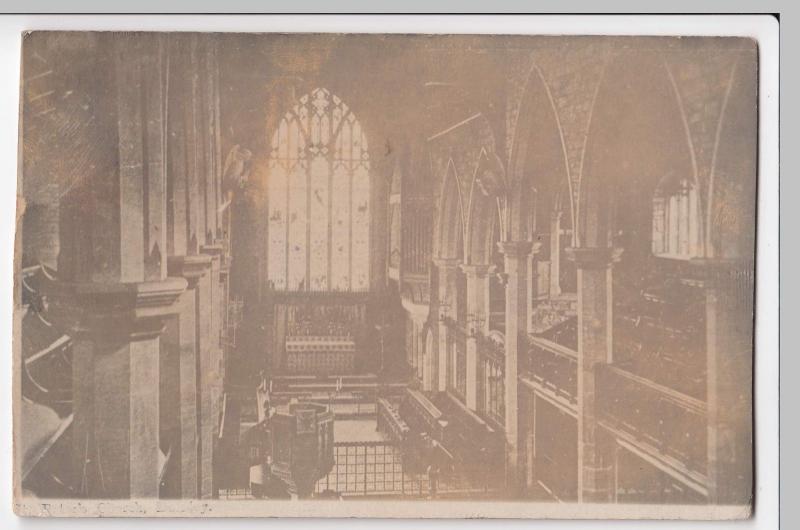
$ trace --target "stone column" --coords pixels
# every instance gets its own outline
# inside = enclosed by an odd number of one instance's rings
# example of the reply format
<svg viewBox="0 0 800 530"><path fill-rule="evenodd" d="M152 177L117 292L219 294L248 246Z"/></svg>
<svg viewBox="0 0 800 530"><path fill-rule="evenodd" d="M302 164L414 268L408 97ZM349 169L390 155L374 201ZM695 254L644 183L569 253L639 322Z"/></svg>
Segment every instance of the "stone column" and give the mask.
<svg viewBox="0 0 800 530"><path fill-rule="evenodd" d="M213 444L217 418L212 408L220 377L213 360L219 356L219 332L215 333L214 317L220 310L213 305L219 298L219 258L215 259L218 266L213 267L215 248L202 248L211 252L201 254L201 245L207 238L206 194L209 190L203 183L205 168L204 145L210 132L202 128L201 98L203 93L199 90L197 50L198 46L196 35L184 37L178 36L179 51L185 55L186 62L176 61L173 70L178 77L173 84L176 88L180 86L185 98L173 98L170 141L168 142L171 180L170 193L171 221L169 234L173 253L170 264L176 274L189 274L193 303L187 302L177 324L182 328L181 321L194 321L195 380L194 384L196 415L194 458L196 465L194 489L187 483L192 479L188 471L181 477L182 489L197 498L210 498L213 493ZM181 379L182 405L188 408L191 400L190 361L187 352L182 363L186 370L186 378ZM187 451L192 442L188 431L181 443ZM188 425L181 425L184 432L189 430ZM188 453L182 457L189 460Z"/></svg>
<svg viewBox="0 0 800 530"><path fill-rule="evenodd" d="M535 301L539 294L537 288L539 280L539 276L537 270L537 262L532 252L528 257L527 269L530 280L527 287L527 313L526 330L529 334L531 330L531 316L535 307Z"/></svg>
<svg viewBox="0 0 800 530"><path fill-rule="evenodd" d="M221 299L220 303L221 333L222 340L221 347L222 352L221 375L223 392L227 390L230 374L229 362L231 353L229 345L232 338L228 336L230 326L228 310L230 301L230 274L231 258L228 252L229 246L227 240L222 244L225 251L221 256L220 271L219 275L220 281Z"/></svg>
<svg viewBox="0 0 800 530"><path fill-rule="evenodd" d="M198 414L200 389L198 384L199 346L197 311L198 301L201 295L198 291L198 283L209 271L211 264L210 257L203 255L169 257L168 268L170 276L186 278L188 285L187 289L181 296L178 302L179 313L169 321L162 342L164 361L164 373L162 377L161 420L162 429L168 434L172 444L172 456L178 463L175 467L177 475L169 477L167 497L199 498L198 486L200 474L199 449L199 437L200 419Z"/></svg>
<svg viewBox="0 0 800 530"><path fill-rule="evenodd" d="M401 301L406 317L406 325L411 327L411 337L409 337L410 342L406 344L406 355L408 359L408 364L412 366L415 362L422 365L414 368L422 372L421 382L424 390L429 391L435 388L437 383L431 384L431 373L432 368L430 359L435 352L427 350L426 335L427 328L426 323L428 320L430 308L428 304L415 303L411 300L405 298ZM407 336L409 328L407 326L406 332Z"/></svg>
<svg viewBox="0 0 800 530"><path fill-rule="evenodd" d="M175 304L187 284L183 278L167 278L166 250L165 91L163 41L162 35L98 35L98 45L109 53L97 54L96 76L92 81L102 88L93 102L96 118L80 130L89 140L117 153L110 163L83 168L75 188L61 198L59 282L51 296L54 315L74 336L72 373L73 381L73 454L74 486L78 495L102 498L154 498L158 496L161 455L159 425L160 335L169 316L177 311Z"/></svg>
<svg viewBox="0 0 800 530"><path fill-rule="evenodd" d="M198 138L200 179L200 202L202 206L205 224L203 237L199 242L209 245L213 244L217 236L219 205L218 184L219 174L216 161L217 151L217 138L215 130L216 104L215 85L213 81L216 68L213 44L210 39L201 38L197 45L197 80L196 121Z"/></svg>
<svg viewBox="0 0 800 530"><path fill-rule="evenodd" d="M477 410L478 366L477 335L488 333L489 297L489 280L488 273L491 265L471 265L463 264L460 269L465 273L467 290L467 314L473 318L473 322L468 323L469 328L466 343L466 406L473 410Z"/></svg>
<svg viewBox="0 0 800 530"><path fill-rule="evenodd" d="M551 221L550 230L551 234L550 241L550 273L549 277L550 285L550 298L556 298L561 294L560 279L560 261L561 239L561 219L563 211L554 211L551 215Z"/></svg>
<svg viewBox="0 0 800 530"><path fill-rule="evenodd" d="M73 396L74 418L73 426L74 484L80 496L99 498L158 498L160 469L159 420L160 335L169 316L177 310L175 302L186 287L186 281L177 277L159 281L128 283L63 283L57 286L53 298L54 313L62 323L70 322L73 339Z"/></svg>
<svg viewBox="0 0 800 530"><path fill-rule="evenodd" d="M200 352L200 401L201 417L200 438L201 468L200 497L209 498L215 495L216 483L213 478L217 435L219 424L222 389L223 358L221 345L222 309L221 269L224 247L216 242L219 235L219 209L221 202L219 183L222 171L219 165L218 106L215 78L217 74L216 53L212 40L200 38L195 47L196 69L194 119L196 133L198 181L197 191L203 222L203 234L198 239L200 243L200 252L211 257L211 264L207 282L201 281L200 314L202 318L203 330Z"/></svg>
<svg viewBox="0 0 800 530"><path fill-rule="evenodd" d="M709 500L712 504L733 505L746 505L752 498L753 462L752 453L753 437L752 404L754 268L751 262L716 259L703 261L706 292L707 395L708 411L708 456Z"/></svg>
<svg viewBox="0 0 800 530"><path fill-rule="evenodd" d="M606 455L599 439L600 430L598 424L596 394L596 371L598 364L612 363L612 333L613 329L612 310L612 264L620 259L621 249L600 247L596 248L571 248L567 250L569 258L576 262L578 282L578 363L577 385L578 429L578 502L608 502L611 497L611 455Z"/></svg>
<svg viewBox="0 0 800 530"><path fill-rule="evenodd" d="M423 327L424 337L424 367L423 390L427 392L431 392L438 389L438 376L436 372L437 356L437 346L435 338L437 331L430 321Z"/></svg>
<svg viewBox="0 0 800 530"><path fill-rule="evenodd" d="M201 280L200 285L201 292L199 313L203 331L200 350L199 380L201 420L200 426L201 466L201 477L200 494L202 498L209 498L214 495L213 488L214 484L213 477L215 442L217 438L222 386L221 373L220 322L221 324L219 303L220 297L220 262L222 249L221 245L202 245L201 252L210 258L211 264L208 275Z"/></svg>
<svg viewBox="0 0 800 530"><path fill-rule="evenodd" d="M525 486L530 492L536 484L536 468L535 464L536 450L536 416L537 412L536 407L536 394L533 392L528 392L527 407L526 413L528 426L525 438L526 464L526 471Z"/></svg>
<svg viewBox="0 0 800 530"><path fill-rule="evenodd" d="M222 315L223 281L222 271L224 258L224 247L220 244L215 244L211 245L202 245L201 251L212 258L211 277L212 277L211 294L211 316L212 334L211 338L213 349L215 369L218 375L221 375L222 367L222 359L221 355L222 345L222 329L223 319ZM213 380L215 382L221 382L221 378Z"/></svg>
<svg viewBox="0 0 800 530"><path fill-rule="evenodd" d="M526 334L527 328L528 291L527 287L528 275L527 271L528 257L534 247L531 241L503 241L498 243L499 250L504 254L504 270L506 277L505 340L505 427L507 449L507 464L506 477L507 487L512 496L518 495L522 487L519 464L518 393L518 362L522 336Z"/></svg>
<svg viewBox="0 0 800 530"><path fill-rule="evenodd" d="M550 261L541 259L539 255L543 244L537 240L529 257L529 276L531 280L528 290L529 294L527 331L531 332L532 328L532 314L535 309L538 302L542 297L549 297L550 287Z"/></svg>
<svg viewBox="0 0 800 530"><path fill-rule="evenodd" d="M447 383L448 330L441 317L456 318L457 310L455 306L457 301L456 291L456 279L457 267L461 261L455 258L435 258L434 263L437 267L439 276L438 281L438 289L439 317L437 342L438 346L437 366L438 384L438 391L442 392L446 391Z"/></svg>
<svg viewBox="0 0 800 530"><path fill-rule="evenodd" d="M174 391L162 402L167 424L180 427L180 434L173 443L179 445L179 474L167 495L206 499L213 495L213 449L219 414L217 405L222 386L220 340L223 285L220 252L216 245L204 245L213 234L208 226L220 200L213 185L219 177L212 153L216 139L210 118L217 104L215 97L207 82L214 68L208 61L206 45L197 35L174 35L168 37L170 60L169 81L167 153L168 183L167 233L170 275L184 276L189 282L189 288L181 300L181 312L169 325L164 343L176 353L165 360L172 382L163 384Z"/></svg>

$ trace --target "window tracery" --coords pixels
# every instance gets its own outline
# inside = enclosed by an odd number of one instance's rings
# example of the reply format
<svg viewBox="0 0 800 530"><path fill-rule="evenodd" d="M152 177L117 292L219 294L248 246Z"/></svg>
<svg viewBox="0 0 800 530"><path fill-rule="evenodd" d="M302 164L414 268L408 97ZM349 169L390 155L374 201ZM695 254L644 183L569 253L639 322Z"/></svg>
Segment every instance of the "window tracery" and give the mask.
<svg viewBox="0 0 800 530"><path fill-rule="evenodd" d="M272 138L269 161L268 192L268 267L267 276L270 287L276 290L301 291L363 291L369 289L369 266L370 164L367 141L360 123L349 107L337 96L322 88L318 88L298 99L297 103L282 119Z"/></svg>

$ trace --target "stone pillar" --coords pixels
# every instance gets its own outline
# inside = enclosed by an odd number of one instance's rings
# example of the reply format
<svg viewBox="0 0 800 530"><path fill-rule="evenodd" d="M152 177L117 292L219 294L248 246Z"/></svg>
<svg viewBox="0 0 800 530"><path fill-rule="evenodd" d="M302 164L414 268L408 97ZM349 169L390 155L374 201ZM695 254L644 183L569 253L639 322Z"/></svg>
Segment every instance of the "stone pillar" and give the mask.
<svg viewBox="0 0 800 530"><path fill-rule="evenodd" d="M211 277L212 277L211 288L211 305L212 347L214 356L215 370L221 376L222 366L222 359L221 355L222 345L222 331L223 319L222 314L223 282L222 270L224 258L224 247L220 244L202 245L201 251L212 258ZM216 383L221 382L221 377L213 380Z"/></svg>
<svg viewBox="0 0 800 530"><path fill-rule="evenodd" d="M219 409L217 405L222 386L220 339L222 323L222 268L218 245L206 245L213 236L213 220L219 200L215 184L219 177L219 168L215 165L214 146L217 141L212 114L216 112L217 101L208 81L216 67L208 60L207 45L196 35L168 35L170 60L169 73L167 156L168 181L167 232L170 274L185 277L190 286L181 300L181 312L168 326L165 343L175 354L164 361L172 382L162 385L173 390L168 399L162 399L162 409L167 416L164 421L174 429L179 426L180 434L173 443L179 445L179 474L169 486L167 495L194 498L213 497L213 462L215 434L218 426Z"/></svg>
<svg viewBox="0 0 800 530"><path fill-rule="evenodd" d="M561 239L561 223L562 211L554 211L551 215L551 219L550 230L551 234L550 241L550 273L549 277L550 283L550 298L556 298L561 294L560 279L560 261Z"/></svg>
<svg viewBox="0 0 800 530"><path fill-rule="evenodd" d="M230 342L232 338L228 336L230 327L228 310L230 301L230 274L231 258L228 252L229 246L227 240L222 244L225 251L221 257L220 270L219 274L221 295L220 306L221 328L221 336L222 340L221 347L222 355L221 372L222 388L224 393L227 390L230 376L230 369L229 365L231 352L229 346Z"/></svg>
<svg viewBox="0 0 800 530"><path fill-rule="evenodd" d="M537 482L535 461L536 453L536 416L537 412L536 407L536 394L533 392L528 392L526 416L527 426L525 440L526 461L525 485L528 491L533 490Z"/></svg>
<svg viewBox="0 0 800 530"><path fill-rule="evenodd" d="M215 299L214 330L217 348L216 355L216 387L218 400L217 409L220 410L224 386L225 360L224 343L225 319L227 311L225 280L226 275L222 272L226 265L225 248L223 242L218 242L214 245L219 248L217 268L215 276Z"/></svg>
<svg viewBox="0 0 800 530"><path fill-rule="evenodd" d="M507 450L507 461L506 480L509 493L513 496L518 495L521 489L521 475L519 467L518 392L518 362L522 336L526 334L527 328L528 291L527 287L528 275L527 270L528 256L534 248L531 241L503 241L498 243L499 249L504 256L504 270L506 277L505 342L505 427Z"/></svg>
<svg viewBox="0 0 800 530"><path fill-rule="evenodd" d="M213 42L209 39L203 37L197 44L197 96L196 119L198 138L198 146L201 154L200 163L200 200L204 213L203 217L205 221L204 236L201 240L201 244L212 245L218 235L217 230L219 226L218 220L220 200L218 183L221 171L218 171L217 154L218 148L216 130L216 109L217 103L214 80L216 69L216 65Z"/></svg>
<svg viewBox="0 0 800 530"><path fill-rule="evenodd" d="M200 350L199 380L201 420L200 424L201 468L201 477L200 492L201 498L211 498L214 494L213 488L214 484L213 477L215 443L218 431L222 384L221 375L220 320L220 262L222 249L221 245L202 245L201 252L210 258L211 263L208 275L201 280L199 289L201 290L199 314L203 332Z"/></svg>
<svg viewBox="0 0 800 530"><path fill-rule="evenodd" d="M571 248L567 250L569 258L576 262L578 282L578 365L577 384L578 430L578 502L608 502L611 498L611 472L613 464L611 456L606 453L599 439L600 429L598 425L596 393L596 371L598 364L612 363L612 333L613 329L612 310L612 264L618 260L623 250L607 247L592 248Z"/></svg>
<svg viewBox="0 0 800 530"><path fill-rule="evenodd" d="M447 383L448 330L442 318L446 317L455 319L457 314L456 277L459 260L455 258L436 258L433 263L437 266L439 276L438 281L438 301L440 310L438 328L438 354L437 359L438 391L442 392L446 391Z"/></svg>
<svg viewBox="0 0 800 530"><path fill-rule="evenodd" d="M166 249L166 206L165 133L165 70L163 35L98 35L98 43L109 53L98 54L95 82L101 88L95 101L95 119L81 130L88 140L116 153L113 163L81 168L81 177L72 191L61 197L59 281L51 293L53 315L73 336L73 455L74 485L78 495L102 498L156 498L159 492L160 454L159 392L160 366L160 334L187 282L181 278L167 278Z"/></svg>
<svg viewBox="0 0 800 530"><path fill-rule="evenodd" d="M429 323L423 327L424 337L424 367L423 390L427 392L435 391L438 387L438 377L436 373L437 353L437 349L435 340L435 331Z"/></svg>
<svg viewBox="0 0 800 530"><path fill-rule="evenodd" d="M533 328L532 314L541 298L545 297L549 297L550 289L550 261L541 259L539 255L542 247L542 243L538 241L534 243L534 248L529 257L529 273L531 280L528 290L529 295L527 331L531 332Z"/></svg>
<svg viewBox="0 0 800 530"><path fill-rule="evenodd" d="M202 295L200 312L205 332L200 351L200 386L201 426L200 432L201 460L201 473L200 496L206 498L215 496L216 483L213 478L216 443L219 425L222 390L223 357L221 345L222 331L222 289L220 281L224 247L217 242L220 236L219 209L221 204L220 185L221 175L218 128L219 104L215 80L217 73L216 52L214 43L210 40L201 38L195 45L197 75L196 73L194 120L196 129L197 162L199 181L197 190L204 223L202 236L198 238L200 243L200 252L211 257L211 265L207 283L201 282Z"/></svg>
<svg viewBox="0 0 800 530"><path fill-rule="evenodd" d="M169 257L168 268L170 276L186 278L188 285L187 289L181 296L178 302L179 313L169 321L162 341L164 374L162 375L161 418L162 429L170 437L172 456L178 463L174 468L177 475L169 477L167 497L199 498L198 482L200 474L199 455L199 388L198 383L199 345L197 313L198 300L201 295L198 291L198 283L209 271L211 264L210 257L203 255Z"/></svg>
<svg viewBox="0 0 800 530"><path fill-rule="evenodd" d="M703 261L706 293L707 392L708 414L708 471L710 504L743 505L751 503L753 490L753 460L752 455L753 437L752 404L754 268L751 262L716 259Z"/></svg>
<svg viewBox="0 0 800 530"><path fill-rule="evenodd" d="M491 265L469 265L463 264L460 269L466 274L467 298L467 309L468 319L470 315L474 320L468 323L469 328L466 343L466 406L473 410L477 410L478 366L477 335L481 333L488 334L489 296L489 280L488 273Z"/></svg>
<svg viewBox="0 0 800 530"><path fill-rule="evenodd" d="M160 335L168 317L177 310L175 302L186 287L186 280L170 278L160 281L129 283L64 283L57 286L54 295L54 312L63 323L71 321L73 341L73 396L74 418L73 426L74 484L80 496L97 498L158 498L160 469L159 422Z"/></svg>
<svg viewBox="0 0 800 530"><path fill-rule="evenodd" d="M537 288L539 280L539 277L537 269L537 262L532 252L528 257L527 272L530 279L527 288L527 311L526 330L529 334L531 331L531 317L532 313L535 308L535 301L539 294Z"/></svg>
<svg viewBox="0 0 800 530"><path fill-rule="evenodd" d="M429 349L426 342L427 330L427 324L430 309L428 305L414 302L405 298L401 301L406 317L406 333L408 341L406 345L406 355L409 365L412 366L416 363L422 366L415 366L416 370L421 372L421 381L424 391L435 389L437 383L431 384L431 372L432 368L430 359L436 352ZM408 336L409 329L412 333Z"/></svg>
<svg viewBox="0 0 800 530"><path fill-rule="evenodd" d="M198 355L199 447L199 472L198 491L201 498L214 497L214 454L218 428L222 388L221 315L221 298L220 275L223 246L216 244L220 199L218 187L220 171L216 158L218 150L216 128L217 102L213 80L216 70L212 44L192 36L189 41L191 73L188 91L192 103L187 109L187 140L192 147L189 168L191 177L188 182L190 202L189 211L190 253L199 252L211 258L210 271L197 282Z"/></svg>

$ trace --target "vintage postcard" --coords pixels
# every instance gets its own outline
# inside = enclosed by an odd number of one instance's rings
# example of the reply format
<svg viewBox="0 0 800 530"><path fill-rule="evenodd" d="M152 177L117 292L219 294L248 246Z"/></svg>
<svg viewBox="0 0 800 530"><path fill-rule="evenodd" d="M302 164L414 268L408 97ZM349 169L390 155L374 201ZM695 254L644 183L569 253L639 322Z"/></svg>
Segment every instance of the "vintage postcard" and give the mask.
<svg viewBox="0 0 800 530"><path fill-rule="evenodd" d="M22 36L20 156L16 251L14 371L15 511L41 516L322 516L737 519L751 516L753 501L753 343L759 70L757 41L738 37L36 32Z"/></svg>

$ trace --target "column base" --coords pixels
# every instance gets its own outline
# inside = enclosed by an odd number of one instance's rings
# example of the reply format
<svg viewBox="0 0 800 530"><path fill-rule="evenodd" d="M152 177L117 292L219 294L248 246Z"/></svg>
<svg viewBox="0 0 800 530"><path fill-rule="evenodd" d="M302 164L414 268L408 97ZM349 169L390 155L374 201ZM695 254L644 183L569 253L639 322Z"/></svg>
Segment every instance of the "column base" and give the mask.
<svg viewBox="0 0 800 530"><path fill-rule="evenodd" d="M52 313L55 321L71 331L74 340L72 364L74 421L73 428L74 487L79 495L94 498L157 498L159 494L160 462L159 417L160 337L169 317L178 311L176 303L188 284L183 278L170 278L161 281L134 283L60 283L52 285Z"/></svg>

